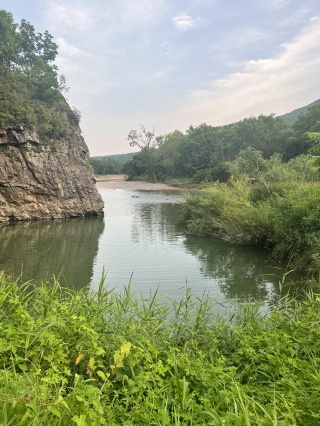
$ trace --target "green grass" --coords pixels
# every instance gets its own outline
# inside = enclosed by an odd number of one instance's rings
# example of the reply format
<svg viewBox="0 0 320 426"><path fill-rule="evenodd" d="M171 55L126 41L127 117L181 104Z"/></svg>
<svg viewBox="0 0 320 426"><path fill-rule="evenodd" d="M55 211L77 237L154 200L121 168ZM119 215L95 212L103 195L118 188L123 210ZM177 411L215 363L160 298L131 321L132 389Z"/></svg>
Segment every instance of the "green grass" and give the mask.
<svg viewBox="0 0 320 426"><path fill-rule="evenodd" d="M4 274L0 274L0 365L0 425L254 425L318 425L320 421L320 295L309 292L303 301L285 299L280 301L277 309L267 315L260 314L258 304L243 304L230 320L215 318L212 312L214 301L195 299L188 289L184 298L179 301L165 302L155 296L148 300L135 298L127 287L122 295L104 288L102 279L99 291L78 291L60 287L58 282L36 286L29 282L22 285Z"/></svg>

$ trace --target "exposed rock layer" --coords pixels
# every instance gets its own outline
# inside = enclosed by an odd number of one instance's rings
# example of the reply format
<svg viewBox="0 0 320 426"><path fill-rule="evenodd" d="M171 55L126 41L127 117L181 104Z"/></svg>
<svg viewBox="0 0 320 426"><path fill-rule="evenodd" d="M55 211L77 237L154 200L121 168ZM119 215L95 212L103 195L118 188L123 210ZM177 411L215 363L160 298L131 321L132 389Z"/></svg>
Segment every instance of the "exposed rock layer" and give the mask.
<svg viewBox="0 0 320 426"><path fill-rule="evenodd" d="M48 145L40 142L36 133L25 130L20 127L8 129L0 129L0 222L13 220L45 219L83 216L103 213L103 202L95 184L95 180L88 162L89 156L88 150L79 128L76 128L72 136L66 140L54 141Z"/></svg>

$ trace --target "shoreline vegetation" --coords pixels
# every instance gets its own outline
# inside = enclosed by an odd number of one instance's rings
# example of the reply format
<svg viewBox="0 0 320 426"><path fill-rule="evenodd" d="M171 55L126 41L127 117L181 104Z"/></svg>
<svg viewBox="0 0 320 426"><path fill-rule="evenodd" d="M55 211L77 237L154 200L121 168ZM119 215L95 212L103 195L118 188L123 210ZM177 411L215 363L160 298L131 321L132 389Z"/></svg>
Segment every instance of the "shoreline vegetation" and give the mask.
<svg viewBox="0 0 320 426"><path fill-rule="evenodd" d="M235 244L254 245L259 245L269 249L273 257L288 263L288 270L293 269L303 272L308 276L319 276L320 266L320 176L318 167L314 167L315 158L311 156L302 155L283 163L280 156L276 154L265 160L258 151L248 148L240 153L234 161L226 164L231 176L228 182L208 184L204 189L192 194L187 194L182 221L188 233L216 238Z"/></svg>
<svg viewBox="0 0 320 426"><path fill-rule="evenodd" d="M1 331L0 414L2 425L130 425L317 425L320 417L319 386L320 368L320 295L309 290L303 300L286 297L268 315L260 313L257 303L244 303L229 318L215 317L212 312L213 300L193 298L188 288L183 299L164 303L156 294L149 300L135 298L127 287L121 296L105 288L103 278L98 291L63 289L58 283L35 285L31 282L22 284L1 272L0 279Z"/></svg>

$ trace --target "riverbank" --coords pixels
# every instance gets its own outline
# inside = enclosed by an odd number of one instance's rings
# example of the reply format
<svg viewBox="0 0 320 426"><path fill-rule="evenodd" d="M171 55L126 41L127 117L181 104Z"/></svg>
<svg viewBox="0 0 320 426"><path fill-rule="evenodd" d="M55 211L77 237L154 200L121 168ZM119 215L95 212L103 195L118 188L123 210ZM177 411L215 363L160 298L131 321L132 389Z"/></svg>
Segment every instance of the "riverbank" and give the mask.
<svg viewBox="0 0 320 426"><path fill-rule="evenodd" d="M316 425L320 414L319 393L320 357L318 344L320 337L319 295L309 292L304 301L284 299L268 316L260 314L256 303L243 304L229 321L216 319L212 314L214 300L193 298L188 290L180 302L165 303L156 296L144 300L135 299L128 288L122 295L104 288L102 282L98 292L61 288L57 282L30 288L30 282L21 286L0 272L0 304L3 315L0 345L0 417L4 426L15 424L50 425L139 425L143 426L187 424L191 426L204 425Z"/></svg>
<svg viewBox="0 0 320 426"><path fill-rule="evenodd" d="M193 187L188 189L177 186L172 186L162 183L154 183L142 181L129 181L125 180L126 175L102 175L96 177L97 180L96 185L98 189L122 189L131 190L154 191L162 191L166 190L175 191L194 191Z"/></svg>

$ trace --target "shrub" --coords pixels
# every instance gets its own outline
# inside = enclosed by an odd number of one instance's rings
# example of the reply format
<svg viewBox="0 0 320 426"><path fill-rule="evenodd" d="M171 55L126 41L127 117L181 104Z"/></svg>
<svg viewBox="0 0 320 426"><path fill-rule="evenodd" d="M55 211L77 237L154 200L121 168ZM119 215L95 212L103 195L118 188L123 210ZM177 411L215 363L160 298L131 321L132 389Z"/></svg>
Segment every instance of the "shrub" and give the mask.
<svg viewBox="0 0 320 426"><path fill-rule="evenodd" d="M286 196L274 199L272 209L269 216L270 225L268 237L274 249L275 254L285 259L293 259L294 265L300 269L307 269L310 271L319 271L320 267L320 183L312 184L296 185L295 190L287 192Z"/></svg>
<svg viewBox="0 0 320 426"><path fill-rule="evenodd" d="M188 232L200 235L206 235L223 239L223 240L239 244L254 244L263 243L264 241L268 224L268 206L264 204L255 205L249 201L250 188L245 182L237 180L231 179L229 184L217 183L211 185L195 194L187 196L187 202L184 207L184 216L183 220L186 224Z"/></svg>

